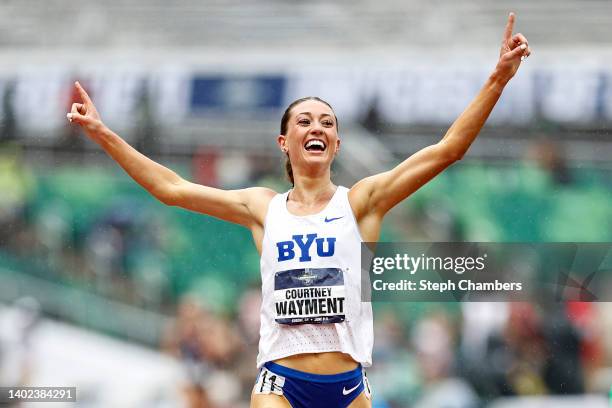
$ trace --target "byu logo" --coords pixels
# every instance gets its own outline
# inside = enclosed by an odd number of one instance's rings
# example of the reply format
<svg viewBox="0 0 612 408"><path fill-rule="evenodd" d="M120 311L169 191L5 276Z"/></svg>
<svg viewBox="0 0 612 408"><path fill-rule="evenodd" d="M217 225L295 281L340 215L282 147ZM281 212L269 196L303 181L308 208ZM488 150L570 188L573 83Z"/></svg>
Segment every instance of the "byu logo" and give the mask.
<svg viewBox="0 0 612 408"><path fill-rule="evenodd" d="M283 241L276 243L278 251L278 262L294 259L296 255L296 243L300 253L299 260L301 262L306 262L311 261L310 249L312 244L316 242L316 252L319 257L330 257L334 255L335 245L336 238L332 237L324 238L317 238L317 234L297 235L292 235L292 241Z"/></svg>

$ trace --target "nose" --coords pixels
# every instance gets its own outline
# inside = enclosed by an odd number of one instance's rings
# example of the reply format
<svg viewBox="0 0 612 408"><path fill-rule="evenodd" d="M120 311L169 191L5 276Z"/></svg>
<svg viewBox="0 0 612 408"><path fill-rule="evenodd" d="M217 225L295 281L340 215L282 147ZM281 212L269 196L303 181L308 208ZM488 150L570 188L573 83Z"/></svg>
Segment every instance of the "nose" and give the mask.
<svg viewBox="0 0 612 408"><path fill-rule="evenodd" d="M323 132L321 124L319 122L315 122L314 124L313 122L312 128L310 133L315 135L319 135L323 134Z"/></svg>

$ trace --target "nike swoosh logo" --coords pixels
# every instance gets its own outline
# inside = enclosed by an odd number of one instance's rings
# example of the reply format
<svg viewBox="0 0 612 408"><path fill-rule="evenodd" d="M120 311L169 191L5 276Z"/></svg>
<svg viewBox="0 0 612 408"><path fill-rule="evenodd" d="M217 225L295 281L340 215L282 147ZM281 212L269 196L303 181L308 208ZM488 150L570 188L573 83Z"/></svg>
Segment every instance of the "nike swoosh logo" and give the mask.
<svg viewBox="0 0 612 408"><path fill-rule="evenodd" d="M330 222L343 218L344 216L337 217L331 218L327 218L327 216L326 216L324 221L327 223Z"/></svg>
<svg viewBox="0 0 612 408"><path fill-rule="evenodd" d="M343 395L347 395L351 393L355 390L361 385L361 380L356 386L348 390L344 389L346 388L344 386L342 391L343 393Z"/></svg>

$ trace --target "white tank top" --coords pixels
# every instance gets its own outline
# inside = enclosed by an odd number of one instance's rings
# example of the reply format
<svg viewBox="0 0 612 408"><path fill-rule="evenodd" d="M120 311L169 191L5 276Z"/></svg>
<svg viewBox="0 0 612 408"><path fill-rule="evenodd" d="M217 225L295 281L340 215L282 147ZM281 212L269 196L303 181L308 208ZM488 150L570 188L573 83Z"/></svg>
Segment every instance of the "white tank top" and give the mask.
<svg viewBox="0 0 612 408"><path fill-rule="evenodd" d="M257 359L258 369L266 362L297 354L339 351L351 355L353 359L366 367L370 366L373 343L373 323L371 303L361 301L361 237L348 198L348 188L339 186L325 209L318 214L303 216L289 214L286 205L289 192L276 195L270 202L266 217L260 264L262 280L262 301L259 352Z"/></svg>

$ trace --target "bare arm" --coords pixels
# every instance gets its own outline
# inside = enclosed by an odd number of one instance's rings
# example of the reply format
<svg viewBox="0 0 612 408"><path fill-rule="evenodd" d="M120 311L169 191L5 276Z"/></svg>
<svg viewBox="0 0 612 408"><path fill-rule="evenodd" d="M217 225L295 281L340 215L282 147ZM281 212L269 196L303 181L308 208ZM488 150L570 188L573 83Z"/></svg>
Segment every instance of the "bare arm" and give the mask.
<svg viewBox="0 0 612 408"><path fill-rule="evenodd" d="M498 100L505 86L518 70L523 56L528 56L531 51L528 46L527 39L521 34L512 35L515 16L510 13L503 37L499 60L495 69L474 99L452 125L439 143L424 148L408 158L391 170L362 180L351 189L350 198L357 219L371 215L381 218L390 209L403 200L457 160L461 159L477 136Z"/></svg>
<svg viewBox="0 0 612 408"><path fill-rule="evenodd" d="M177 206L206 214L251 228L255 224L262 224L265 211L265 199L274 195L272 190L261 188L253 188L228 191L204 186L187 181L171 170L159 164L140 153L103 124L93 103L88 95L78 82L75 85L82 99L82 103L74 103L70 112L67 116L70 121L79 124L90 138L97 143L139 184L160 201L168 205Z"/></svg>

